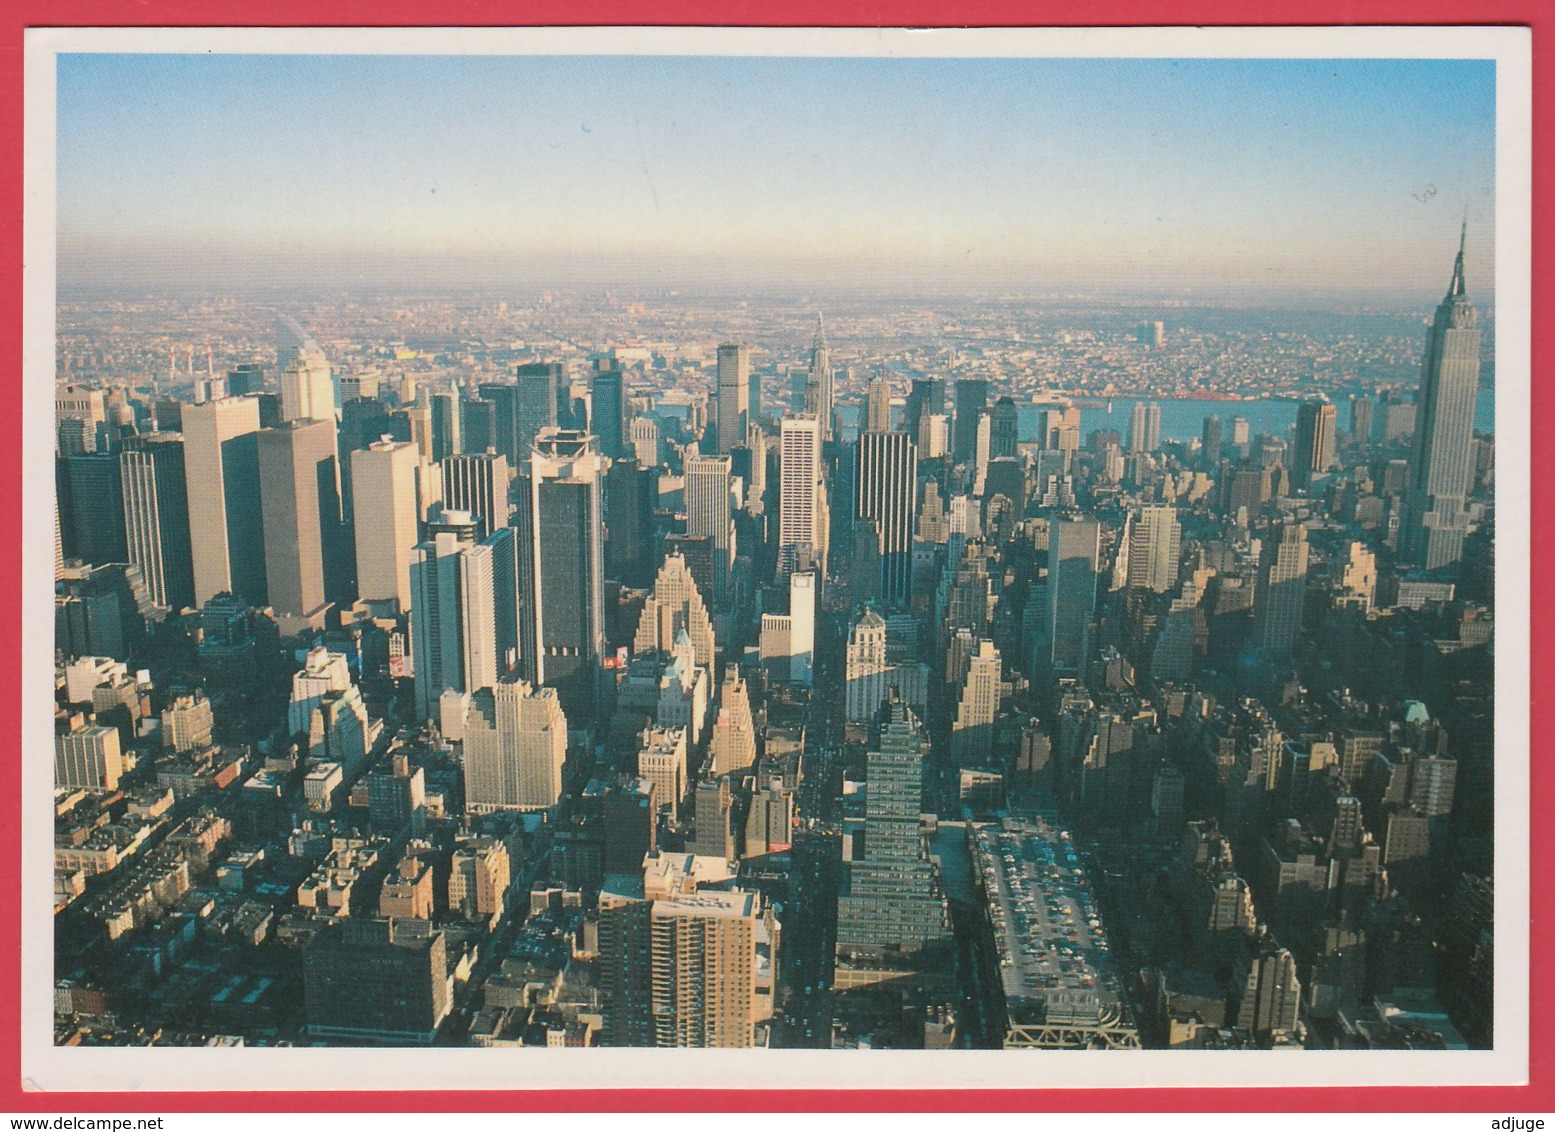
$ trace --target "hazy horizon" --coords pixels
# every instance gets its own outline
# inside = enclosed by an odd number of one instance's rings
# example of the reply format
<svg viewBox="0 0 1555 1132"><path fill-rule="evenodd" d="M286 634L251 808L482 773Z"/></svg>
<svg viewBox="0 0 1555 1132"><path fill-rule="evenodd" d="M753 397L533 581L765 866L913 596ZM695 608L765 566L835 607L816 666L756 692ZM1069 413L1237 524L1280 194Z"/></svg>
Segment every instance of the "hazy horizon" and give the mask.
<svg viewBox="0 0 1555 1132"><path fill-rule="evenodd" d="M1205 301L1372 303L1405 310L1435 304L1446 286L1466 209L1470 291L1488 302L1494 265L1494 62L1434 60L1246 60L106 55L58 57L57 269L60 288L567 288L913 294L1103 292Z"/></svg>

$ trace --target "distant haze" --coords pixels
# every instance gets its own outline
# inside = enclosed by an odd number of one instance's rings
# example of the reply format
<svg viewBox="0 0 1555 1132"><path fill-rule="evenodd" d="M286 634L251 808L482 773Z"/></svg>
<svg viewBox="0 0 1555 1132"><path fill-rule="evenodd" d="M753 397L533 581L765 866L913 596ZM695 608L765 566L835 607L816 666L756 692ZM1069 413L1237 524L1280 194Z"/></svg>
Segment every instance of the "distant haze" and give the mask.
<svg viewBox="0 0 1555 1132"><path fill-rule="evenodd" d="M58 277L61 288L571 288L858 291L885 294L1086 292L1277 303L1319 299L1407 307L1434 302L1445 288L1466 207L1471 292L1489 302L1493 267L1495 64L1477 61L1165 60L116 55L58 57Z"/></svg>

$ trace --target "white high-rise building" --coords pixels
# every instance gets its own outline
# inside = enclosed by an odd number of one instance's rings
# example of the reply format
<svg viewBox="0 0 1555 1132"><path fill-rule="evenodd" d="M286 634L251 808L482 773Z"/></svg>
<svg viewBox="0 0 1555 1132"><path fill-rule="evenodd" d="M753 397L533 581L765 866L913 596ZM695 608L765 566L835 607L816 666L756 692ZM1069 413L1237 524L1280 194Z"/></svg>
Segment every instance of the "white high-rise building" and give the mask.
<svg viewBox="0 0 1555 1132"><path fill-rule="evenodd" d="M353 686L345 653L333 653L322 647L316 647L307 654L303 668L294 674L291 698L288 710L288 734L308 734L313 713L329 692L343 692Z"/></svg>
<svg viewBox="0 0 1555 1132"><path fill-rule="evenodd" d="M713 548L714 570L714 593L704 596L716 606L722 607L728 599L729 576L736 548L732 498L732 458L727 455L695 455L685 461L686 532L690 537L708 537Z"/></svg>
<svg viewBox="0 0 1555 1132"><path fill-rule="evenodd" d="M195 604L202 606L219 593L231 592L246 601L261 605L266 594L262 516L258 487L259 401L254 397L240 397L184 406L181 415L184 448Z"/></svg>
<svg viewBox="0 0 1555 1132"><path fill-rule="evenodd" d="M351 453L358 596L365 603L393 603L395 613L410 609L410 562L418 541L418 474L421 464L420 450L412 443L384 440Z"/></svg>
<svg viewBox="0 0 1555 1132"><path fill-rule="evenodd" d="M467 808L475 814L498 810L537 810L550 808L559 800L568 743L568 724L554 688L536 689L522 680L501 682L493 688L477 690L469 696L463 731L463 762Z"/></svg>
<svg viewBox="0 0 1555 1132"><path fill-rule="evenodd" d="M320 352L304 354L282 369L280 377L283 420L288 422L296 420L335 420L334 387L329 364Z"/></svg>
<svg viewBox="0 0 1555 1132"><path fill-rule="evenodd" d="M866 609L850 628L845 661L845 716L847 723L866 724L875 723L889 690L888 678L892 669L887 660L887 623L871 609Z"/></svg>
<svg viewBox="0 0 1555 1132"><path fill-rule="evenodd" d="M823 316L818 313L805 392L805 412L813 416L820 422L823 439L831 439L833 427L834 374L830 361L830 352L825 338Z"/></svg>
<svg viewBox="0 0 1555 1132"><path fill-rule="evenodd" d="M1166 593L1176 587L1181 543L1181 528L1175 507L1169 504L1156 504L1142 507L1130 528L1127 550L1127 583L1130 588L1145 588L1157 593Z"/></svg>
<svg viewBox="0 0 1555 1132"><path fill-rule="evenodd" d="M806 551L819 570L824 569L827 547L826 501L822 457L822 428L815 417L787 417L780 424L780 483L778 550L779 570L783 575L792 572Z"/></svg>
<svg viewBox="0 0 1555 1132"><path fill-rule="evenodd" d="M645 730L640 737L637 771L639 776L654 784L654 795L662 805L668 805L672 820L678 820L686 788L687 772L687 734L684 728L651 727Z"/></svg>
<svg viewBox="0 0 1555 1132"><path fill-rule="evenodd" d="M418 718L431 719L439 717L439 701L444 691L470 692L495 685L498 674L497 615L494 573L496 544L488 542L473 545L448 532L441 532L414 550L411 565L411 634Z"/></svg>
<svg viewBox="0 0 1555 1132"><path fill-rule="evenodd" d="M99 726L81 726L56 735L55 789L80 789L92 791L111 791L116 789L124 768L118 728Z"/></svg>
<svg viewBox="0 0 1555 1132"><path fill-rule="evenodd" d="M794 684L811 687L814 658L815 624L817 598L815 573L806 572L789 575L790 612L790 679Z"/></svg>

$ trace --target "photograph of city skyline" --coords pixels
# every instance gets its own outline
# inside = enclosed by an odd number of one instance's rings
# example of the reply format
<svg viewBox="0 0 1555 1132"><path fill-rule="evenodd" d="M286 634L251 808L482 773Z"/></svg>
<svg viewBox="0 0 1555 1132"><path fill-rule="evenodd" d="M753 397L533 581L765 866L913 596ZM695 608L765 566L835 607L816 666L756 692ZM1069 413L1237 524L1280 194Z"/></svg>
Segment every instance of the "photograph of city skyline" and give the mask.
<svg viewBox="0 0 1555 1132"><path fill-rule="evenodd" d="M639 54L269 54L64 51L53 58L53 924L53 1046L704 1048L1005 1051L1011 1060L1067 1050L1487 1051L1497 1041L1496 906L1496 849L1497 64L1494 58L1118 58ZM1507 372L1502 410L1525 403L1527 372Z"/></svg>

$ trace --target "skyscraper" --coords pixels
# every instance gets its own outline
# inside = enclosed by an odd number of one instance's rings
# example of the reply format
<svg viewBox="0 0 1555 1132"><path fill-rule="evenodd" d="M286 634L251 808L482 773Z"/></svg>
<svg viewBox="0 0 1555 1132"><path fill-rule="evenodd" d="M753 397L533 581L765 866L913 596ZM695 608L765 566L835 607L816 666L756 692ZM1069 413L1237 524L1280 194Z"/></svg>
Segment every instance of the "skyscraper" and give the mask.
<svg viewBox="0 0 1555 1132"><path fill-rule="evenodd" d="M737 665L727 665L720 691L719 712L713 726L709 750L712 774L719 776L743 771L755 762L757 751L755 730L747 685Z"/></svg>
<svg viewBox="0 0 1555 1132"><path fill-rule="evenodd" d="M993 727L1002 698L1002 659L992 641L985 639L978 642L977 652L968 658L968 668L951 734L952 758L960 765L992 765L993 743Z"/></svg>
<svg viewBox="0 0 1555 1132"><path fill-rule="evenodd" d="M813 572L794 572L789 577L789 593L790 611L789 615L790 679L792 683L808 688L812 683L817 602L817 578Z"/></svg>
<svg viewBox="0 0 1555 1132"><path fill-rule="evenodd" d="M822 429L818 418L806 417L785 417L780 426L779 454L780 486L778 545L779 573L788 574L806 556L821 564L826 558L828 534L822 459Z"/></svg>
<svg viewBox="0 0 1555 1132"><path fill-rule="evenodd" d="M1414 445L1411 457L1405 559L1430 571L1460 562L1467 528L1465 501L1473 483L1473 421L1480 366L1480 336L1475 309L1467 297L1464 270L1465 225L1448 290L1436 313L1427 339L1417 411Z"/></svg>
<svg viewBox="0 0 1555 1132"><path fill-rule="evenodd" d="M1222 447L1222 437L1221 420L1218 415L1210 415L1204 419L1202 429L1201 467L1206 471L1214 471L1220 462Z"/></svg>
<svg viewBox="0 0 1555 1132"><path fill-rule="evenodd" d="M445 690L467 693L495 685L498 674L496 597L493 577L495 550L490 544L470 544L451 532L441 532L414 550L410 565L411 601L411 628L417 713L420 719L437 719L440 699Z"/></svg>
<svg viewBox="0 0 1555 1132"><path fill-rule="evenodd" d="M516 396L514 405L511 464L521 465L527 458L540 432L549 427L571 428L573 423L569 386L561 363L540 362L518 365L515 370ZM499 410L499 434L501 429Z"/></svg>
<svg viewBox="0 0 1555 1132"><path fill-rule="evenodd" d="M994 405L991 421L990 459L1011 458L1018 456L1019 434L1019 421L1017 405L1010 396L1001 396Z"/></svg>
<svg viewBox="0 0 1555 1132"><path fill-rule="evenodd" d="M1154 452L1159 446L1161 412L1159 402L1134 401L1132 409L1128 441L1128 449L1131 454Z"/></svg>
<svg viewBox="0 0 1555 1132"><path fill-rule="evenodd" d="M716 428L717 453L726 454L744 442L750 418L749 384L750 374L750 347L743 344L726 344L718 346L717 359L717 405Z"/></svg>
<svg viewBox="0 0 1555 1132"><path fill-rule="evenodd" d="M885 432L891 428L891 393L889 379L883 371L870 381L866 393L865 432Z"/></svg>
<svg viewBox="0 0 1555 1132"><path fill-rule="evenodd" d="M418 540L417 472L421 455L415 444L393 441L381 441L351 453L355 496L354 523L358 592L362 602L389 604L396 613L410 609L409 564Z"/></svg>
<svg viewBox="0 0 1555 1132"><path fill-rule="evenodd" d="M596 368L592 378L590 431L596 436L601 454L612 461L627 456L624 375L620 369L602 362L608 368Z"/></svg>
<svg viewBox="0 0 1555 1132"><path fill-rule="evenodd" d="M535 441L533 455L518 480L516 522L518 530L518 589L521 600L521 660L525 677L533 684L557 687L563 710L574 720L592 719L598 693L604 644L603 581L603 487L605 464L590 435L572 430L542 429Z"/></svg>
<svg viewBox="0 0 1555 1132"><path fill-rule="evenodd" d="M735 533L731 497L732 458L728 455L696 455L685 461L686 533L692 537L708 537L714 549L714 592L705 596L716 607L726 606L729 596L729 575L735 551Z"/></svg>
<svg viewBox="0 0 1555 1132"><path fill-rule="evenodd" d="M463 762L467 808L474 814L498 810L541 810L554 806L561 796L562 773L568 747L568 724L554 688L535 689L521 679L498 682L494 688L477 690L470 695L463 731Z"/></svg>
<svg viewBox="0 0 1555 1132"><path fill-rule="evenodd" d="M608 536L605 540L605 576L631 588L642 588L650 583L652 576L652 520L657 494L657 469L645 469L634 457L613 460L607 473L604 491L605 521Z"/></svg>
<svg viewBox="0 0 1555 1132"><path fill-rule="evenodd" d="M920 827L924 761L929 746L914 715L898 697L885 704L877 741L867 755L863 856L847 865L845 886L838 899L837 959L869 962L905 958L944 942L949 934L948 912L933 863L926 852ZM839 969L838 986L842 990L843 974Z"/></svg>
<svg viewBox="0 0 1555 1132"><path fill-rule="evenodd" d="M1100 551L1100 524L1093 518L1055 516L1050 520L1048 566L1042 624L1039 633L1046 646L1038 649L1039 661L1044 658L1055 672L1081 673L1090 658L1091 646L1090 626L1095 607Z"/></svg>
<svg viewBox="0 0 1555 1132"><path fill-rule="evenodd" d="M891 608L905 605L911 600L912 550L917 510L917 446L905 432L863 432L856 447L854 518L872 523L877 539L879 579L878 593Z"/></svg>
<svg viewBox="0 0 1555 1132"><path fill-rule="evenodd" d="M688 634L693 647L696 664L705 667L712 666L715 649L714 633L707 609L685 558L677 553L668 553L664 558L650 594L645 598L633 644L633 651L637 653L648 651L671 652L681 633Z"/></svg>
<svg viewBox="0 0 1555 1132"><path fill-rule="evenodd" d="M1302 404L1298 411L1294 454L1291 459L1291 472L1295 487L1308 488L1314 479L1326 475L1333 462L1335 446L1337 410L1333 404L1325 401L1307 401Z"/></svg>
<svg viewBox="0 0 1555 1132"><path fill-rule="evenodd" d="M223 399L184 407L182 414L195 601L200 606L218 593L231 592L249 604L262 605L266 603L265 542L260 495L253 487L259 482L257 435L260 429L259 400L253 397Z"/></svg>
<svg viewBox="0 0 1555 1132"><path fill-rule="evenodd" d="M447 509L467 512L475 518L479 533L477 538L484 538L496 529L508 526L510 517L509 486L511 481L510 466L505 455L488 451L481 453L466 453L445 458L441 463L443 501Z"/></svg>
<svg viewBox="0 0 1555 1132"><path fill-rule="evenodd" d="M178 435L152 434L119 452L125 530L129 561L139 567L154 605L176 610L194 606L194 584L183 441Z"/></svg>
<svg viewBox="0 0 1555 1132"><path fill-rule="evenodd" d="M66 456L56 459L57 486L62 524L64 557L99 565L126 561L127 551L123 485L120 459L116 453L105 451Z"/></svg>
<svg viewBox="0 0 1555 1132"><path fill-rule="evenodd" d="M954 385L955 411L951 452L952 463L971 466L976 455L977 431L980 415L987 406L988 384L986 379L963 378L957 380Z"/></svg>
<svg viewBox="0 0 1555 1132"><path fill-rule="evenodd" d="M834 375L830 360L830 352L825 338L823 316L818 313L816 332L813 340L805 392L804 411L813 416L820 422L823 441L832 438L834 393Z"/></svg>
<svg viewBox="0 0 1555 1132"><path fill-rule="evenodd" d="M1141 507L1129 529L1126 550L1126 578L1128 587L1147 589L1159 594L1173 589L1177 583L1181 537L1181 527L1175 506L1168 504L1154 504Z"/></svg>
<svg viewBox="0 0 1555 1132"><path fill-rule="evenodd" d="M432 432L432 446L429 455L434 462L462 452L462 421L461 402L456 391L432 393L430 400Z"/></svg>
<svg viewBox="0 0 1555 1132"><path fill-rule="evenodd" d="M754 1046L758 1010L758 935L763 933L761 896L751 892L698 891L651 902L653 1044L658 1047L739 1048Z"/></svg>
<svg viewBox="0 0 1555 1132"><path fill-rule="evenodd" d="M887 700L890 689L889 678L893 670L887 659L887 623L872 609L866 607L850 627L845 654L845 686L844 705L846 722L871 725L877 721L882 704Z"/></svg>
<svg viewBox="0 0 1555 1132"><path fill-rule="evenodd" d="M257 436L259 480L263 517L265 570L269 604L279 614L295 618L316 619L326 604L325 543L341 537L335 429L333 417L327 420L291 420L277 428L260 431Z"/></svg>
<svg viewBox="0 0 1555 1132"><path fill-rule="evenodd" d="M1308 561L1308 548L1305 527L1299 523L1285 522L1267 534L1262 547L1258 583L1255 597L1260 647L1273 658L1286 656L1293 650L1302 623Z"/></svg>

